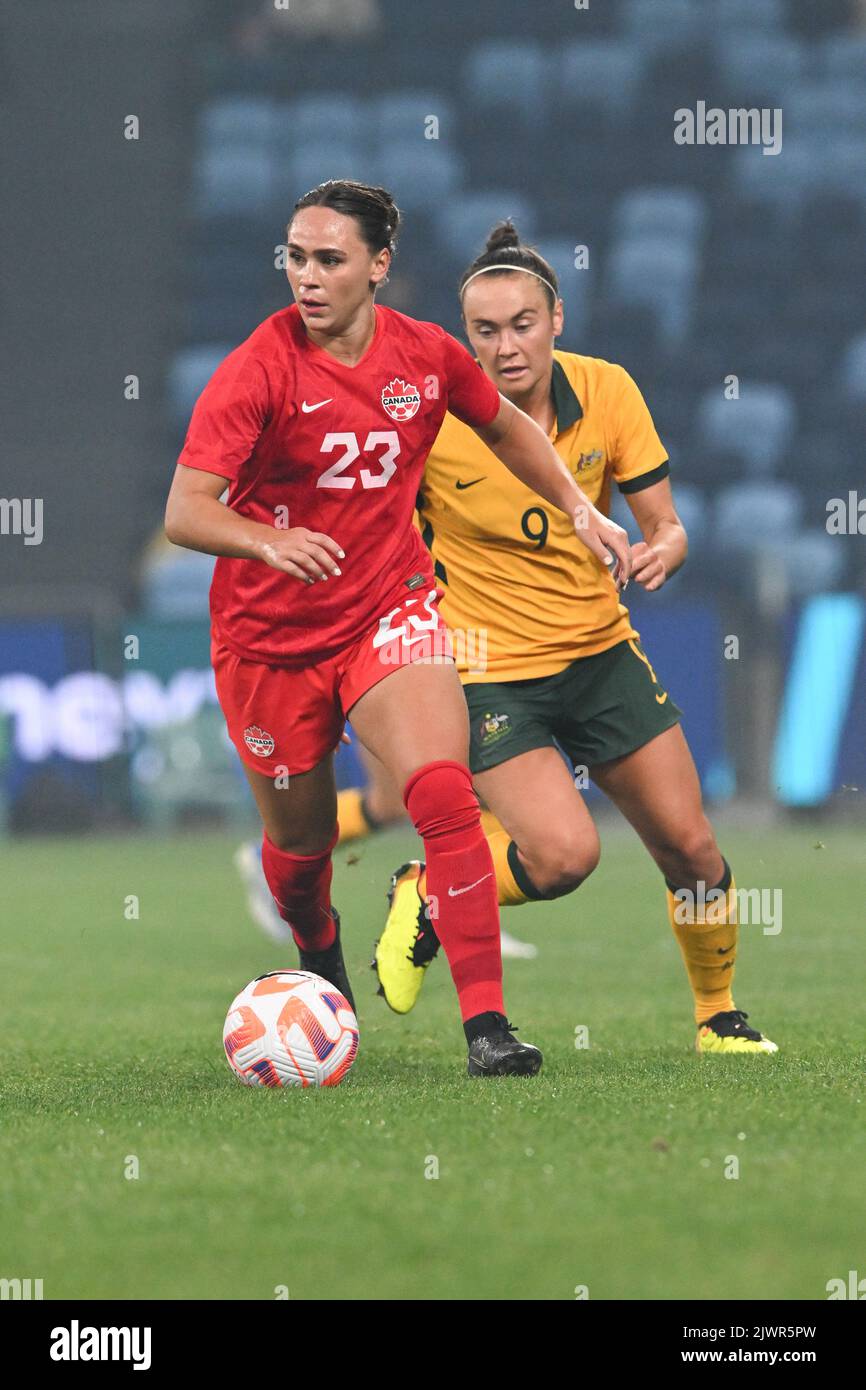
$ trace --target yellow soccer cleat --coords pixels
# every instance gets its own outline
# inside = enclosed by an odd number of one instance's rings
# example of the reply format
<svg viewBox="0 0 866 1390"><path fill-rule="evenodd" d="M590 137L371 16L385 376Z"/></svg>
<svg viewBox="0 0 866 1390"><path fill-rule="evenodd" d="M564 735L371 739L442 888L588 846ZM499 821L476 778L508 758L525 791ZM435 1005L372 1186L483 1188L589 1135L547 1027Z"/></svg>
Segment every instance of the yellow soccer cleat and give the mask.
<svg viewBox="0 0 866 1390"><path fill-rule="evenodd" d="M696 1050L701 1055L770 1054L778 1051L777 1045L745 1022L748 1015L739 1009L715 1014L700 1026L696 1040Z"/></svg>
<svg viewBox="0 0 866 1390"><path fill-rule="evenodd" d="M422 861L410 861L399 868L392 876L388 893L389 911L384 930L375 945L374 958L371 964L379 980L379 994L383 996L391 1009L405 1015L414 1007L419 995L426 970L438 951L440 943L427 914L426 903L419 892L419 878L425 867Z"/></svg>

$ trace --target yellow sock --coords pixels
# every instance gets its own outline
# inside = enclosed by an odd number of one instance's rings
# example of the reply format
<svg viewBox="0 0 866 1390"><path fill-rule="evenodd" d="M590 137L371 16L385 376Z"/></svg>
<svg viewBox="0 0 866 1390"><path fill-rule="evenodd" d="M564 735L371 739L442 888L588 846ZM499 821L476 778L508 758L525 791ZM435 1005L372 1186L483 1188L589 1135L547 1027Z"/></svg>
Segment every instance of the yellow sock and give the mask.
<svg viewBox="0 0 866 1390"><path fill-rule="evenodd" d="M523 904L529 900L516 883L507 856L510 837L500 826L494 833L486 835L493 860L497 886L499 906ZM426 870L419 876L419 891L422 897L426 895ZM482 816L489 815L496 826L500 825L489 812L483 812Z"/></svg>
<svg viewBox="0 0 866 1390"><path fill-rule="evenodd" d="M679 901L668 888L667 895L668 912L672 928L678 941L695 1001L695 1020L698 1026L718 1012L734 1010L732 987L737 946L737 909L736 886L732 876L728 889L723 899L692 905Z"/></svg>
<svg viewBox="0 0 866 1390"><path fill-rule="evenodd" d="M499 906L522 904L530 900L516 882L508 858L508 849L511 838L493 812L482 808L481 815L482 828L489 844L495 867Z"/></svg>
<svg viewBox="0 0 866 1390"><path fill-rule="evenodd" d="M518 905L529 901L515 880L508 858L508 850L511 839L509 833L500 828L492 834L488 833L486 837L490 848L495 871L499 906Z"/></svg>
<svg viewBox="0 0 866 1390"><path fill-rule="evenodd" d="M338 843L365 837L371 833L373 828L365 816L362 805L363 793L361 789L351 788L338 792L337 801L337 811L339 830Z"/></svg>

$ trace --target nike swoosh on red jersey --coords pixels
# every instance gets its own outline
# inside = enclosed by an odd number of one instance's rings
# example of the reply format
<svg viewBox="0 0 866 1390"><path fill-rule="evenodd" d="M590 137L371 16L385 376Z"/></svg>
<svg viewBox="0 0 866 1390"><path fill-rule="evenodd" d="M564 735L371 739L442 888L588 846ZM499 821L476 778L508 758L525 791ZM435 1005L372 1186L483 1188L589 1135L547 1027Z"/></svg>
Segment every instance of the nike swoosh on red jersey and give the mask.
<svg viewBox="0 0 866 1390"><path fill-rule="evenodd" d="M309 404L305 401L302 402L302 411L305 413L310 413L331 402L334 398L327 398L327 399L313 404Z"/></svg>

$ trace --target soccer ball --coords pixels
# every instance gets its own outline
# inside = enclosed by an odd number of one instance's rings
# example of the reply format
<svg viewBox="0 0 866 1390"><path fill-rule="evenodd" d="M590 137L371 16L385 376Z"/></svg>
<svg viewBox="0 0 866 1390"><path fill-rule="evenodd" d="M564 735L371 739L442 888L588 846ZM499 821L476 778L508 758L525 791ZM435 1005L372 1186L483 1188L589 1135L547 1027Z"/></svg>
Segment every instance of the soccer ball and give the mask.
<svg viewBox="0 0 866 1390"><path fill-rule="evenodd" d="M271 972L252 981L235 997L228 1011L222 1037L229 1065L244 1084L273 1087L294 1086L336 1086L343 1080L355 1060L359 1039L357 1019L345 996L321 977L310 972L289 970Z"/></svg>

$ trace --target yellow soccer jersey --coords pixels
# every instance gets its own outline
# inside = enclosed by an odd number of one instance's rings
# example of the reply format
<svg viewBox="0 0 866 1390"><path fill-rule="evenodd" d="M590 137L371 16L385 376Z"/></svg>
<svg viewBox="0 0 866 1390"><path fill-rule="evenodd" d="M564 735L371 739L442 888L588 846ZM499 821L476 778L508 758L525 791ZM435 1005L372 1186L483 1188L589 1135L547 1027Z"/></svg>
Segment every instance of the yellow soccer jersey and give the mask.
<svg viewBox="0 0 866 1390"><path fill-rule="evenodd" d="M579 542L568 518L517 479L466 425L448 413L428 458L417 504L418 523L445 593L439 606L451 634L459 672L464 683L534 678L556 673L581 656L597 653L636 634L607 569ZM637 385L623 367L595 358L555 350L551 391L556 414L551 441L581 488L601 511L608 512L612 478L624 493L649 487L669 474L668 458Z"/></svg>

